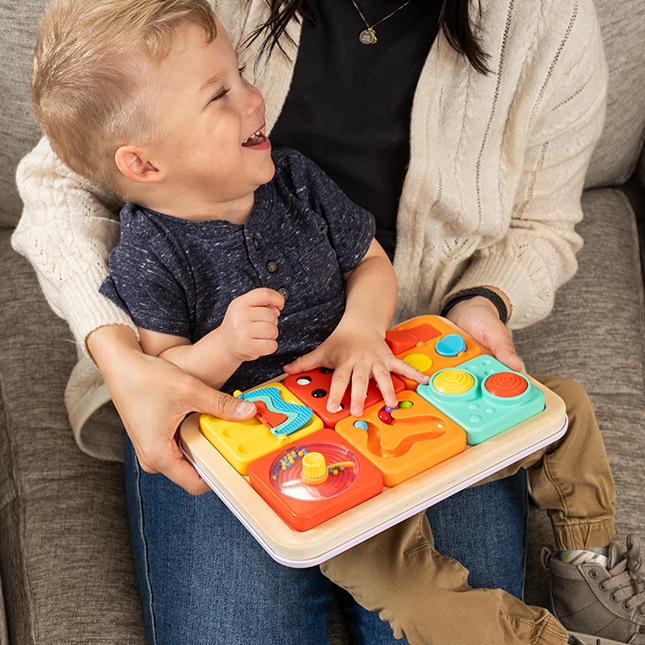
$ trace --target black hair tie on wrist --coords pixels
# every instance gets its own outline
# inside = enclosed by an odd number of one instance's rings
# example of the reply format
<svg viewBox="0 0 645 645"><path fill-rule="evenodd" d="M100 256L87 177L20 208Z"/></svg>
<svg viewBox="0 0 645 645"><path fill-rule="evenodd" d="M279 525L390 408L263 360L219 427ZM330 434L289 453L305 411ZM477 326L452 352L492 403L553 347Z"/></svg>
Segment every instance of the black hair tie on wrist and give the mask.
<svg viewBox="0 0 645 645"><path fill-rule="evenodd" d="M460 291L453 295L444 306L441 312L441 316L445 316L454 306L460 302L479 296L483 296L492 302L498 310L500 319L505 325L508 319L508 311L505 303L502 297L493 290L483 287L475 287Z"/></svg>

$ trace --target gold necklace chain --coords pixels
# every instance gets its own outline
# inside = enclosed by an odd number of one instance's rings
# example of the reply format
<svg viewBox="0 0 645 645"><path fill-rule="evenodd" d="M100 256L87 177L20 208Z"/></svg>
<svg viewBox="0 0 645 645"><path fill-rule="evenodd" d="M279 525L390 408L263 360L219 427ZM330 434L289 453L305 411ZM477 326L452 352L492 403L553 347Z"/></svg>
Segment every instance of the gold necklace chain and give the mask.
<svg viewBox="0 0 645 645"><path fill-rule="evenodd" d="M365 24L366 29L360 32L359 37L360 42L365 45L375 44L378 41L375 33L374 28L388 19L409 4L413 0L408 0L403 4L385 17L370 26L357 4L355 0L351 0L358 13Z"/></svg>

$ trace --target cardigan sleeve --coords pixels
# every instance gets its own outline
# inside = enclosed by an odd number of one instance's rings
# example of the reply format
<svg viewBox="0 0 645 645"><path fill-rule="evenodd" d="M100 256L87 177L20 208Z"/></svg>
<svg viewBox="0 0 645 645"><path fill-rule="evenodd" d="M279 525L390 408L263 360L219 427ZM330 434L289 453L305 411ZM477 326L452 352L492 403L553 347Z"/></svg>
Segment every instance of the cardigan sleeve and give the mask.
<svg viewBox="0 0 645 645"><path fill-rule="evenodd" d="M137 334L136 327L123 311L99 293L99 288L107 273L108 252L118 243L120 229L118 215L121 204L118 198L97 184L85 180L68 169L52 151L48 141L44 138L19 164L16 177L19 191L24 204L23 214L12 236L12 247L28 259L36 271L40 285L48 302L56 314L67 321L80 349L90 358L85 342L88 335L99 327L119 324L128 326Z"/></svg>
<svg viewBox="0 0 645 645"><path fill-rule="evenodd" d="M587 168L604 123L607 82L607 72L599 29L590 0L581 0L568 5L575 7L568 18L566 39L543 63L546 73L531 114L530 132L513 204L509 230L501 240L474 253L465 272L446 298L462 289L485 285L499 287L509 298L513 307L508 327L521 328L546 317L552 308L556 290L577 271L576 253L582 247L582 240L573 227L583 218L580 200Z"/></svg>

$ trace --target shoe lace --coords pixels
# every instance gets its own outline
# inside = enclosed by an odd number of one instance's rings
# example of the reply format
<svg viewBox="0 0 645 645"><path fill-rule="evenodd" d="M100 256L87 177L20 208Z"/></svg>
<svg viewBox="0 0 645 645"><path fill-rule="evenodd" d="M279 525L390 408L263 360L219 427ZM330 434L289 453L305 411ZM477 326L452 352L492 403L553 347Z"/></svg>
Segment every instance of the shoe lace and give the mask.
<svg viewBox="0 0 645 645"><path fill-rule="evenodd" d="M610 577L602 583L604 589L612 591L612 600L623 603L624 607L629 610L639 607L639 613L643 613L643 606L645 602L645 580L641 572L642 565L641 552L641 543L639 535L629 534L626 541L627 549L618 562L608 570Z"/></svg>

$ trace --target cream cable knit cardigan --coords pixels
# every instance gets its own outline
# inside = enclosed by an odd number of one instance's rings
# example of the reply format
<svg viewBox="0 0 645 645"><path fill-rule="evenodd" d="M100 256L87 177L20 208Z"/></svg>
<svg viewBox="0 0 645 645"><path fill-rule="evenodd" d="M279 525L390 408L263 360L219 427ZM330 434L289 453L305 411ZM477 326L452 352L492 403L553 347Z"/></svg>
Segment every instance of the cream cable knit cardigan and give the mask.
<svg viewBox="0 0 645 645"><path fill-rule="evenodd" d="M581 218L580 199L586 168L603 125L607 74L592 0L480 0L479 34L492 74L479 75L451 48L442 34L436 39L419 79L411 119L411 157L398 212L398 244L394 263L399 282L398 320L439 311L448 294L470 286L493 285L507 294L513 306L509 327L520 328L543 318L551 311L555 290L573 275L577 267L575 255L582 242L573 227ZM105 425L88 419L109 397L104 382L86 352L85 339L92 330L107 324L134 325L122 311L98 293L110 249L119 241L118 200L101 188L75 175L61 164L44 139L20 164L16 179L26 208L13 237L13 247L32 262L46 297L56 313L68 321L78 345L79 362L71 376L65 398L76 439L83 450L100 458L121 459L121 437L105 431ZM288 57L279 52L254 64L257 46L240 50L241 63L247 62L247 74L266 97L268 130L277 120L291 81L300 33L296 20L288 28L294 43L283 42ZM215 0L216 11L238 46L266 16L266 0Z"/></svg>

